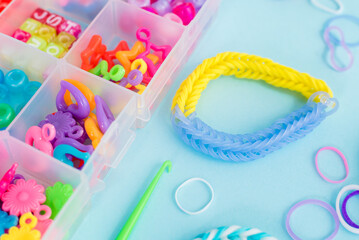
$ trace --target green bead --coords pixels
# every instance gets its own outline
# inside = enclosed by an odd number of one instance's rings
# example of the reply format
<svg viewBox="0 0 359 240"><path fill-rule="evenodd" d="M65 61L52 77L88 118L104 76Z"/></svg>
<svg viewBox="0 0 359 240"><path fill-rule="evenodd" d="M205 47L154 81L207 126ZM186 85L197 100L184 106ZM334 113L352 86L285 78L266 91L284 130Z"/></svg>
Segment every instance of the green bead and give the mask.
<svg viewBox="0 0 359 240"><path fill-rule="evenodd" d="M120 81L124 76L125 74L125 70L122 65L115 65L115 67L114 65L110 71L109 76L110 74L110 79L116 82Z"/></svg>
<svg viewBox="0 0 359 240"><path fill-rule="evenodd" d="M46 192L46 200L44 204L50 207L52 211L51 219L54 219L60 211L61 209L73 193L73 189L71 185L67 184L64 184L60 182L56 182L53 187L47 187Z"/></svg>
<svg viewBox="0 0 359 240"><path fill-rule="evenodd" d="M4 103L0 103L0 129L5 128L12 122L16 115L14 110L13 109L10 105Z"/></svg>
<svg viewBox="0 0 359 240"><path fill-rule="evenodd" d="M107 80L110 80L110 74L108 72L108 62L104 60L102 61L94 68L88 71L91 73L95 75L100 76L102 75L103 78Z"/></svg>

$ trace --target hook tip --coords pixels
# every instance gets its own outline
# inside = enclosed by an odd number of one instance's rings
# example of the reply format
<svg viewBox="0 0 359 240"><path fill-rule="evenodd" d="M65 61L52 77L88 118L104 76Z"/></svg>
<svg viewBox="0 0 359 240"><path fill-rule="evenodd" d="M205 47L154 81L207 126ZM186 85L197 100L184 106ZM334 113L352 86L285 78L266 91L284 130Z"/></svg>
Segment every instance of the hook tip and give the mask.
<svg viewBox="0 0 359 240"><path fill-rule="evenodd" d="M169 160L168 160L164 162L163 165L167 170L168 173L171 172L172 168L172 162Z"/></svg>

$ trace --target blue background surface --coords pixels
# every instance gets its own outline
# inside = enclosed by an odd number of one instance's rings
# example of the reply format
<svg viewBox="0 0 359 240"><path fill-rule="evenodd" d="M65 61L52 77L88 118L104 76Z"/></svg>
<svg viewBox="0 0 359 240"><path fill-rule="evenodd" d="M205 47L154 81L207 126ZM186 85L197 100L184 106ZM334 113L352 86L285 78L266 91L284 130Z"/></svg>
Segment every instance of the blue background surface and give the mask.
<svg viewBox="0 0 359 240"><path fill-rule="evenodd" d="M334 206L337 193L345 185L359 182L359 103L358 99L359 79L359 48L351 48L357 58L351 70L343 73L334 72L325 61L325 45L321 35L323 23L333 15L322 11L311 5L310 1L276 0L236 1L224 0L213 23L200 41L197 47L147 126L137 131L137 137L129 151L119 165L106 178L106 189L93 197L92 208L72 239L114 239L164 160L173 161L173 172L162 176L160 182L143 213L130 238L134 240L150 239L167 240L193 239L198 234L223 225L238 225L259 228L281 239L290 239L285 229L285 217L290 207L300 200L311 198L323 200ZM243 164L218 161L196 152L186 145L176 136L170 121L170 108L172 99L181 82L205 59L225 51L239 51L266 57L326 81L340 102L340 110L326 120L310 135L262 159ZM261 129L305 104L305 99L299 95L254 81L223 77L218 80L211 82L199 101L197 109L200 118L215 128L232 133L246 133ZM211 183L215 191L215 200L207 211L197 216L188 216L178 209L174 200L175 190L180 184L191 177L202 177ZM344 183L335 185L323 181L315 171L314 156L319 148L330 145L339 148L347 157L350 168L349 178ZM294 231L303 239L322 239L329 234L334 225L327 212L319 207L307 206L295 212L291 221ZM202 184L191 184L181 192L180 199L186 207L193 210L205 203L210 194ZM320 157L320 167L327 176L338 179L344 176L344 168L336 154L325 152ZM343 0L346 14L359 15L359 1ZM343 26L347 40L359 39L359 26L349 25ZM353 198L348 205L350 216L359 223L359 215L353 215L359 208L359 198ZM337 239L357 239L357 236L340 227Z"/></svg>

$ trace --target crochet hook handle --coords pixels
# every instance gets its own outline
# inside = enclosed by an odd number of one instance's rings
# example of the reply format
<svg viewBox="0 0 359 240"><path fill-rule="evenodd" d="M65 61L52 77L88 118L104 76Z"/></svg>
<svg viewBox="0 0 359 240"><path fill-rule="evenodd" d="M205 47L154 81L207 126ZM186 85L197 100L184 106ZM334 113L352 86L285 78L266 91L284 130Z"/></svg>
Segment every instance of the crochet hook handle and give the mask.
<svg viewBox="0 0 359 240"><path fill-rule="evenodd" d="M171 161L165 161L162 165L160 169L154 178L139 202L129 218L120 232L116 238L116 240L126 240L129 236L132 230L140 216L150 197L165 170L167 169L167 172L170 172L172 168L172 164Z"/></svg>

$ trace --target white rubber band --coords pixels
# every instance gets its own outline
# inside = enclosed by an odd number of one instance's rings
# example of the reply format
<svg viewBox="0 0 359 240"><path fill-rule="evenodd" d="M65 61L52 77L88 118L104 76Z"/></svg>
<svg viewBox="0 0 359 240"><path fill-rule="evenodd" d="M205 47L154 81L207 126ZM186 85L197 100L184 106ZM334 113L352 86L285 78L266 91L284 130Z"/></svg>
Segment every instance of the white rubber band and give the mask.
<svg viewBox="0 0 359 240"><path fill-rule="evenodd" d="M328 13L338 14L342 13L344 8L342 3L341 0L332 0L338 5L338 9L335 9L337 10L328 7L324 5L319 3L318 0L311 0L311 3L317 7L325 11L330 12Z"/></svg>
<svg viewBox="0 0 359 240"><path fill-rule="evenodd" d="M208 209L209 205L210 206L214 199L214 192L213 188L210 183L205 180L201 178L191 178L182 183L177 189L175 193L175 199L176 203L180 210L181 210L187 214L192 215L196 215L201 213ZM182 207L178 200L178 192L186 185L194 181L199 181L204 183L207 185L211 192L211 198L207 204L201 209L197 211L193 212L187 210Z"/></svg>
<svg viewBox="0 0 359 240"><path fill-rule="evenodd" d="M349 231L356 234L359 234L359 229L353 227L348 224L347 223L344 219L342 215L340 205L340 201L342 197L346 192L354 190L359 190L359 185L348 185L344 187L343 187L338 194L336 201L336 211L339 219L343 227Z"/></svg>

